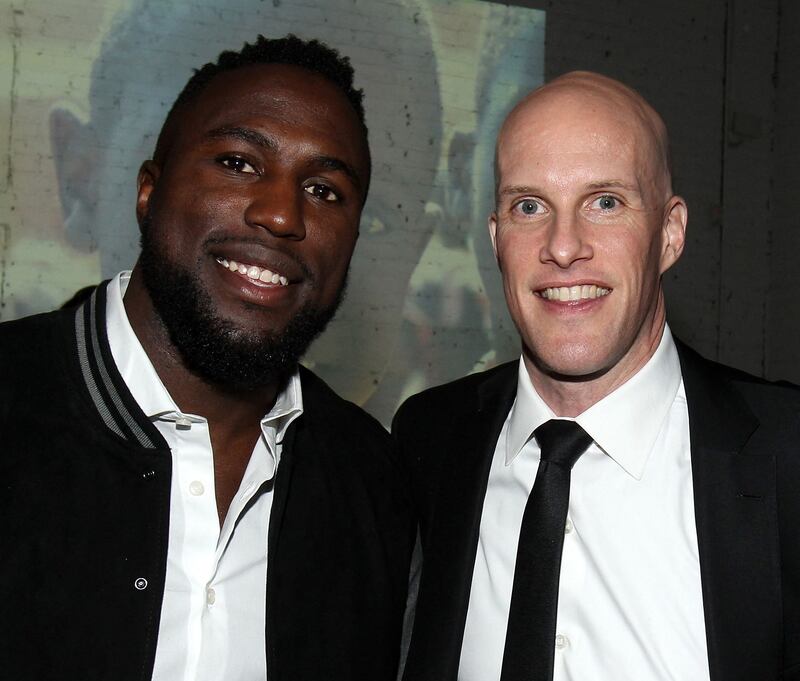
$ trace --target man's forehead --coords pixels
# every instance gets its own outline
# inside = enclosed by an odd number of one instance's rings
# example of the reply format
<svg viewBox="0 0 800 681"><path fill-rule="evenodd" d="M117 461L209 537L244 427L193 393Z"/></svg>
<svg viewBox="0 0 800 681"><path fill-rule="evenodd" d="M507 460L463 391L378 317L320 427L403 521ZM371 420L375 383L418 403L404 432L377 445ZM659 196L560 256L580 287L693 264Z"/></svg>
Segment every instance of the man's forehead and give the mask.
<svg viewBox="0 0 800 681"><path fill-rule="evenodd" d="M517 105L516 109L522 110L532 105L557 101L561 107L566 108L571 104L580 107L610 107L620 115L656 127L663 126L663 122L658 114L639 93L620 82L596 73L578 71L565 74L535 89Z"/></svg>
<svg viewBox="0 0 800 681"><path fill-rule="evenodd" d="M642 150L647 144L631 125L615 116L604 116L598 111L583 107L568 109L556 105L554 111L531 110L526 112L504 130L498 141L498 167L505 172L515 169L538 174L557 172L562 176L585 176L610 165L618 172L625 170L625 174L636 174L639 167L648 161Z"/></svg>
<svg viewBox="0 0 800 681"><path fill-rule="evenodd" d="M498 172L520 164L531 164L531 171L537 163L542 167L554 164L568 167L573 160L583 157L591 162L594 154L597 162L619 160L632 163L634 174L652 176L660 185L665 178L668 190L669 182L666 130L658 114L636 93L620 83L598 75L579 72L562 77L534 91L519 103L507 118L498 137L496 164ZM497 178L505 184L506 178Z"/></svg>
<svg viewBox="0 0 800 681"><path fill-rule="evenodd" d="M521 136L540 136L543 142L550 143L563 139L566 144L572 139L581 138L588 140L612 137L629 138L634 134L648 137L650 132L647 119L641 107L618 91L581 83L565 82L558 82L536 90L518 105L509 116L501 131L500 142L507 136L517 140Z"/></svg>
<svg viewBox="0 0 800 681"><path fill-rule="evenodd" d="M333 83L314 71L288 64L256 64L218 73L197 96L183 104L174 121L174 138L178 141L190 140L194 143L211 137L220 129L260 127L260 122L273 121L283 128L309 132L327 141L334 152L357 156L351 162L366 165L366 143L357 114L343 92Z"/></svg>

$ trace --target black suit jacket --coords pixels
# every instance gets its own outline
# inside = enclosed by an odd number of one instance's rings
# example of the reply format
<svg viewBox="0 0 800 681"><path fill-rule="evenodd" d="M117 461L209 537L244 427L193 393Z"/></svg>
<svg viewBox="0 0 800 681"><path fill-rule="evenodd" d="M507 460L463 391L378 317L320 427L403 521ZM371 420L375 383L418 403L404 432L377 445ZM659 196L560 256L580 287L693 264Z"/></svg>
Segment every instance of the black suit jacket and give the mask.
<svg viewBox="0 0 800 681"><path fill-rule="evenodd" d="M157 429L139 408L116 370L105 333L105 288L100 287L89 302L76 311L52 313L0 325L0 678L25 680L144 681L152 675L164 586L169 528L171 453ZM304 369L301 373L304 413L289 427L276 477L268 540L265 653L270 681L395 680L414 524L388 434L374 419L334 394L320 379Z"/></svg>
<svg viewBox="0 0 800 681"><path fill-rule="evenodd" d="M773 384L704 359L685 346L678 345L688 405L696 521L711 681L765 681L775 679L800 679L800 391L793 386ZM518 366L515 362L425 392L408 400L398 411L392 432L408 469L418 517L422 567L416 600L416 609L404 673L405 681L452 681L456 680L479 532L481 511L496 441L515 396Z"/></svg>

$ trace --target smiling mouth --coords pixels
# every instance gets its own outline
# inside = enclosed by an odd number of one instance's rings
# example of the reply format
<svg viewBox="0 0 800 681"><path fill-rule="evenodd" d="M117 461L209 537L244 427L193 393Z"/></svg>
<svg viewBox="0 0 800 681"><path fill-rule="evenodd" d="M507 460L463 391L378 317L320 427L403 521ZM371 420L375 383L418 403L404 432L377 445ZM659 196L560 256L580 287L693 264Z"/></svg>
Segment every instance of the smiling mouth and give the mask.
<svg viewBox="0 0 800 681"><path fill-rule="evenodd" d="M216 257L216 261L222 266L233 272L254 283L262 284L269 284L281 286L287 286L289 282L288 278L280 274L265 268L250 264L242 263L220 257Z"/></svg>
<svg viewBox="0 0 800 681"><path fill-rule="evenodd" d="M536 291L536 295L546 300L563 302L596 299L608 295L612 290L595 285L576 285L568 287L550 287Z"/></svg>

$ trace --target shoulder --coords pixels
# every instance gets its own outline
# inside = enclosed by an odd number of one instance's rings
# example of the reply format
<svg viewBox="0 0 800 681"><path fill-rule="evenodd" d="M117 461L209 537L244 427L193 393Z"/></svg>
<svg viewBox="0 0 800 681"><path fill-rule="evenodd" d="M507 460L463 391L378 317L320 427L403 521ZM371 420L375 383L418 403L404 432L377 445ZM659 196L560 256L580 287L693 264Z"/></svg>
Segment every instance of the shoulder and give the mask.
<svg viewBox="0 0 800 681"><path fill-rule="evenodd" d="M393 422L393 431L409 420L416 422L431 420L440 420L450 415L467 413L480 409L482 392L503 392L516 387L518 361L515 360L482 372L475 373L445 384L427 389L407 399L399 408Z"/></svg>
<svg viewBox="0 0 800 681"><path fill-rule="evenodd" d="M382 447L387 445L389 438L388 432L377 420L355 404L341 397L318 376L311 371L301 366L300 371L305 419L308 429L321 436L341 438L348 442L359 441L362 445Z"/></svg>
<svg viewBox="0 0 800 681"><path fill-rule="evenodd" d="M725 366L731 384L734 385L751 407L758 412L765 410L772 411L778 409L782 411L787 409L795 415L800 415L800 386L784 381L771 381Z"/></svg>
<svg viewBox="0 0 800 681"><path fill-rule="evenodd" d="M34 315L0 323L0 344L6 345L13 342L33 336L38 336L44 333L46 339L53 333L58 333L63 329L65 319L71 320L76 312L59 310Z"/></svg>
<svg viewBox="0 0 800 681"><path fill-rule="evenodd" d="M0 324L0 421L4 445L3 457L6 461L13 451L23 451L14 444L24 440L29 444L44 432L41 426L43 418L65 419L65 399L75 394L76 388L71 376L70 363L74 354L75 342L73 314L55 312L32 316Z"/></svg>
<svg viewBox="0 0 800 681"><path fill-rule="evenodd" d="M300 374L302 387L303 413L297 420L293 432L293 456L296 480L302 479L304 485L320 494L318 485L322 483L328 494L333 489L346 491L347 498L365 500L371 511L385 517L400 514L398 509L406 508L405 480L389 433L378 421L359 407L336 394L323 380L310 371L301 367Z"/></svg>
<svg viewBox="0 0 800 681"><path fill-rule="evenodd" d="M691 397L691 392L702 390L723 400L731 400L734 394L762 422L779 421L786 417L800 419L800 386L784 381L771 381L730 366L706 359L684 344L678 342L678 346L684 381L687 387L687 397Z"/></svg>
<svg viewBox="0 0 800 681"><path fill-rule="evenodd" d="M0 376L9 378L14 375L32 371L38 374L52 364L56 357L61 356L66 346L74 341L74 312L57 311L26 317L12 321L0 323L0 355L5 360L0 363Z"/></svg>

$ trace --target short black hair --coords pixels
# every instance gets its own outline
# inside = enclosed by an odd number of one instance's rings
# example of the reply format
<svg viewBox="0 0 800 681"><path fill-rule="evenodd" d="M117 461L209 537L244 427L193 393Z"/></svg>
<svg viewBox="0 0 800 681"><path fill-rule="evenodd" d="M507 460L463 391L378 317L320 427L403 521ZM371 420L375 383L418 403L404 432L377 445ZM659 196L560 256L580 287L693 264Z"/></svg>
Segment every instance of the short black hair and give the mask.
<svg viewBox="0 0 800 681"><path fill-rule="evenodd" d="M222 73L253 65L272 64L286 64L300 67L321 75L338 87L351 104L361 124L366 143L367 129L363 104L363 90L353 87L354 72L348 57L340 55L338 51L315 39L305 41L291 33L282 38L269 39L259 34L254 43L245 43L239 51L226 50L219 54L216 61L207 63L199 69L195 69L193 75L188 81L171 107L159 134L153 158L158 162L166 156L175 122L181 109L200 96L214 78Z"/></svg>

